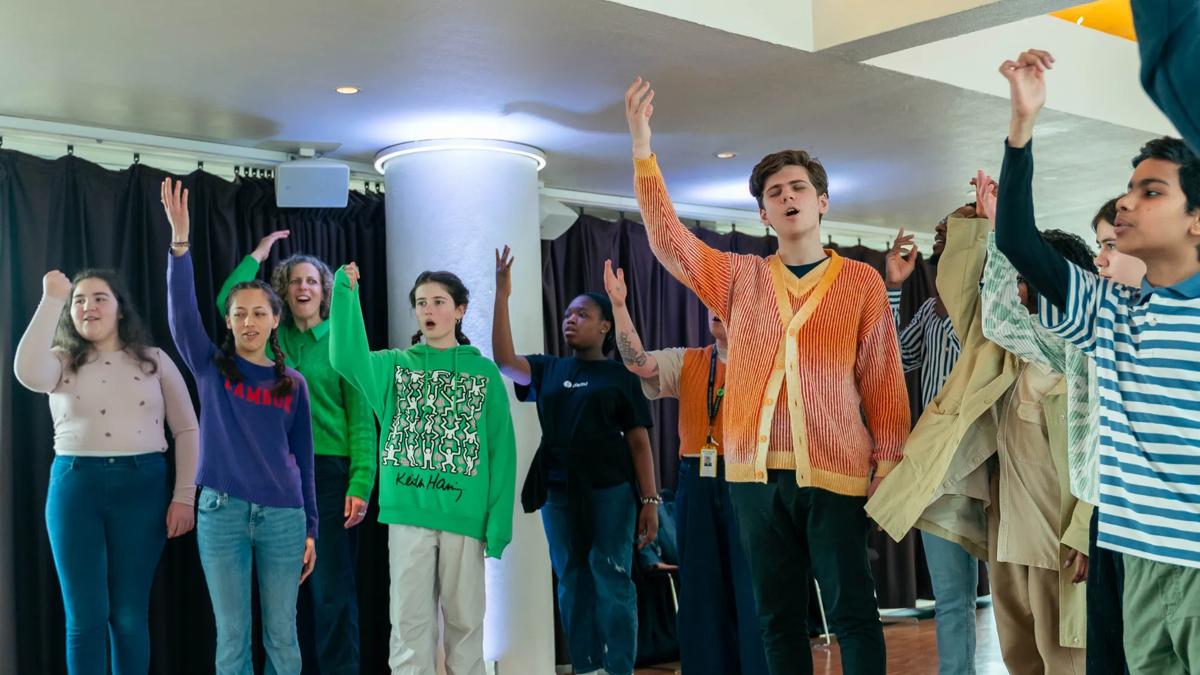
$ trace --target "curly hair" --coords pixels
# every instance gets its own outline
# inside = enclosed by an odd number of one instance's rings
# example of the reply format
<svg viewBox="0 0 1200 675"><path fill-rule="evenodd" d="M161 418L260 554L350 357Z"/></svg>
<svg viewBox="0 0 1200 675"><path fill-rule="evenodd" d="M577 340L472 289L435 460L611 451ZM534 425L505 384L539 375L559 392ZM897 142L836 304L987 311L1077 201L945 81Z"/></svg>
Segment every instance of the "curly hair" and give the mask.
<svg viewBox="0 0 1200 675"><path fill-rule="evenodd" d="M329 316L334 276L328 265L318 258L305 254L295 254L279 262L274 268L271 274L271 285L277 295L281 298L287 298L291 273L294 268L303 263L307 263L313 266L319 273L322 289L322 296L319 309L319 314L322 320L327 320ZM284 301L281 317L281 321L293 321L290 306Z"/></svg>

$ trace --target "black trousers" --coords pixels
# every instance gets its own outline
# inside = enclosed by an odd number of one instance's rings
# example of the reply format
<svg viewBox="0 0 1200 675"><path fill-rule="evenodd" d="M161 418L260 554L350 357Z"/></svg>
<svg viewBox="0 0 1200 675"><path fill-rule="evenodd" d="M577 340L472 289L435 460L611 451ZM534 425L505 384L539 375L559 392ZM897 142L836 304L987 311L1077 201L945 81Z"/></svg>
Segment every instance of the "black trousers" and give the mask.
<svg viewBox="0 0 1200 675"><path fill-rule="evenodd" d="M744 548L749 562L768 665L772 675L809 675L814 672L807 624L811 574L820 585L830 623L836 629L845 674L850 675L884 675L886 668L886 652L873 579L868 560L867 537L870 525L864 509L866 498L840 495L821 489L796 486L794 471L769 471L768 483L729 483Z"/></svg>

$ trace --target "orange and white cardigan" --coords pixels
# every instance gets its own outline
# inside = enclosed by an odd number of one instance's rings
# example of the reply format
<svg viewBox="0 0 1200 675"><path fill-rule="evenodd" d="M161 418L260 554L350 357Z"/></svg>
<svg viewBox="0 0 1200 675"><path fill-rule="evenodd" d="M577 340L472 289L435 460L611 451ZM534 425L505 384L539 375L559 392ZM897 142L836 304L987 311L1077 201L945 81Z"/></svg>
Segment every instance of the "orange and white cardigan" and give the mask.
<svg viewBox="0 0 1200 675"><path fill-rule="evenodd" d="M797 483L851 496L865 496L872 476L885 476L900 460L911 423L894 322L882 278L871 266L828 252L830 258L799 279L778 258L720 252L705 245L678 220L655 158L635 160L635 189L653 252L666 269L700 298L727 325L729 344L723 429L727 479L736 482L766 482L768 469L795 470Z"/></svg>

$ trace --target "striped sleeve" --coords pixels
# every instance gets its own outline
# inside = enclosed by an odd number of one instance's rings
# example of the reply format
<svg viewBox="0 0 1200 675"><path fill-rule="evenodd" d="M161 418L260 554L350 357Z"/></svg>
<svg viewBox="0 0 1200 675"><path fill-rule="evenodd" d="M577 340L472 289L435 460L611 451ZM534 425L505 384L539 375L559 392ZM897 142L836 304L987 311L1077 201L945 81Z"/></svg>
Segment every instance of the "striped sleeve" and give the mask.
<svg viewBox="0 0 1200 675"><path fill-rule="evenodd" d="M1083 270L1073 264L1068 263L1068 290L1065 307L1062 311L1043 295L1039 298L1039 317L1042 325L1055 334L1073 344L1086 354L1093 355L1095 351L1097 322L1100 309L1104 298L1111 289L1111 283L1095 274Z"/></svg>
<svg viewBox="0 0 1200 675"><path fill-rule="evenodd" d="M918 309L907 325L901 327L900 318L900 311L901 291L897 289L888 289L888 299L895 327L898 333L898 340L903 371L907 373L916 370L922 366L925 353L925 341L922 334L925 322L929 320L935 300L931 298L927 299Z"/></svg>
<svg viewBox="0 0 1200 675"><path fill-rule="evenodd" d="M647 231L650 246L656 257L669 273L695 293L722 321L729 322L733 254L718 251L706 245L679 220L669 196L655 156L645 159L635 159L635 192Z"/></svg>
<svg viewBox="0 0 1200 675"><path fill-rule="evenodd" d="M895 325L885 306L885 297L882 279L876 278L878 284L876 293L871 288L863 289L867 297L859 330L859 343L855 367L856 384L862 397L864 420L874 442L872 457L876 477L886 476L899 462L903 455L902 449L910 428L910 414L906 387L898 353L894 346L896 342Z"/></svg>
<svg viewBox="0 0 1200 675"><path fill-rule="evenodd" d="M1021 302L1017 290L1017 271L996 246L994 234L989 237L987 261L985 265L983 287L981 293L983 308L982 324L985 337L1007 351L1023 359L1044 365L1060 373L1066 371L1066 344L1062 339L1043 330L1035 317L1031 315Z"/></svg>

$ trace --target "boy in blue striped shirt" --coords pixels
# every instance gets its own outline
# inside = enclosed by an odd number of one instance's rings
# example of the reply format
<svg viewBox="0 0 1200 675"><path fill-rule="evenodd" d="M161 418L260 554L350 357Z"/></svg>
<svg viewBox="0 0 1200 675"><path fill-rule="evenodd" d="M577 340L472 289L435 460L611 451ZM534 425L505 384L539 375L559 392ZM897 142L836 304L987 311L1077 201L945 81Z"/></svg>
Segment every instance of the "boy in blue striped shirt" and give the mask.
<svg viewBox="0 0 1200 675"><path fill-rule="evenodd" d="M1195 672L1200 666L1200 575L1200 421L1200 365L1194 352L1200 329L1200 160L1182 141L1168 137L1149 141L1136 158L1128 193L1119 200L1115 229L1118 250L1146 262L1146 278L1139 289L1086 273L1062 259L1037 237L1031 192L1033 123L1045 100L1045 71L1054 65L1051 54L1032 49L1000 67L1011 89L1013 115L1004 159L996 217L996 245L1041 295L1040 316L1045 326L1076 345L1095 361L1100 395L1100 489L1099 546L1125 554L1124 614L1126 655L1131 673Z"/></svg>

